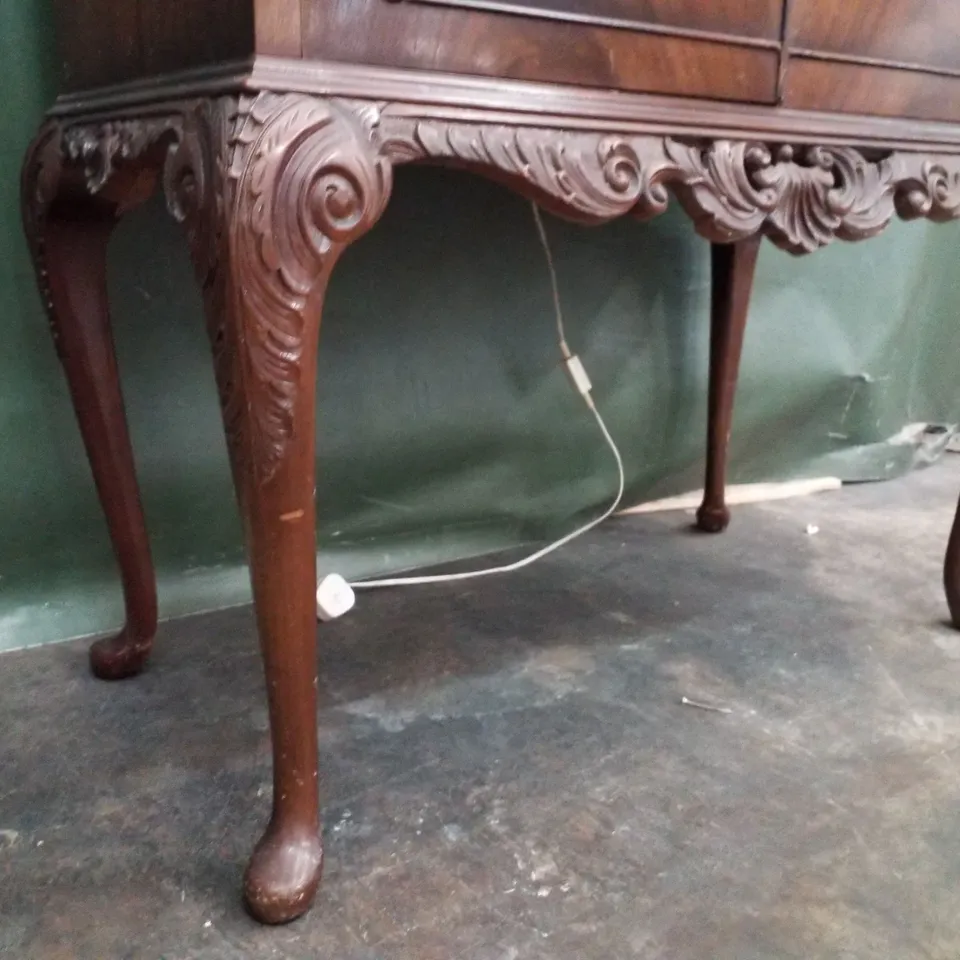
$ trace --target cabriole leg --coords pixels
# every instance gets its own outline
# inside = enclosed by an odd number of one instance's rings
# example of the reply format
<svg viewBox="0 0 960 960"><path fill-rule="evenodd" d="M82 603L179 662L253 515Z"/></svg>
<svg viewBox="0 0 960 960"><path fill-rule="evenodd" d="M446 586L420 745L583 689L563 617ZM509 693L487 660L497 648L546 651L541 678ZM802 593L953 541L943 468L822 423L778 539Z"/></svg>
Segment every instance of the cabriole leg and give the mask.
<svg viewBox="0 0 960 960"><path fill-rule="evenodd" d="M315 385L320 314L330 272L342 249L377 221L389 194L391 169L373 145L361 118L335 103L307 96L262 94L253 99L210 101L187 120L180 148L168 161L165 178L171 208L186 224L204 297L232 469L245 528L256 616L267 687L273 757L273 806L270 822L249 863L244 884L245 903L253 916L266 923L282 923L298 917L310 906L321 876L322 846L319 832L316 633L315 450Z"/></svg>
<svg viewBox="0 0 960 960"><path fill-rule="evenodd" d="M757 234L737 242L729 244L712 244L712 287L708 422L704 498L697 514L697 527L707 532L721 532L729 525L730 514L725 502L725 490L728 447L744 332L761 235Z"/></svg>
<svg viewBox="0 0 960 960"><path fill-rule="evenodd" d="M111 191L93 195L78 171L65 168L59 129L47 126L36 140L24 165L22 202L24 222L53 333L120 570L125 606L125 624L118 635L95 642L89 651L93 672L103 679L119 679L139 673L149 656L157 625L156 583L124 409L109 317L106 275L107 245L120 212L149 193L150 175L118 179Z"/></svg>

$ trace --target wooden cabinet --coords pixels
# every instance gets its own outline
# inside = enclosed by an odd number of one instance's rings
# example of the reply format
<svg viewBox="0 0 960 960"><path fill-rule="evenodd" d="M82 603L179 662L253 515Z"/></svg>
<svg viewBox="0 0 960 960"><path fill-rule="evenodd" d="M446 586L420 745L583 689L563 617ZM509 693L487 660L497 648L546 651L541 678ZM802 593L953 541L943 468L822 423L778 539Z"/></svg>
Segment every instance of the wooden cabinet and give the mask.
<svg viewBox="0 0 960 960"><path fill-rule="evenodd" d="M960 120L960 3L950 0L716 0L442 0L131 0L77 0L58 4L66 89L79 90L148 76L246 61L257 54L531 81L749 103L779 104L796 109L937 120Z"/></svg>
<svg viewBox="0 0 960 960"><path fill-rule="evenodd" d="M960 96L958 0L94 0L59 0L65 88L27 154L21 185L26 232L119 563L127 614L124 630L91 646L92 669L107 680L136 674L148 658L157 620L155 580L122 404L107 310L106 247L116 219L162 185L172 214L184 224L204 300L225 428L246 536L267 683L274 759L274 813L245 874L245 899L254 916L283 923L307 909L320 878L316 704L315 381L319 320L330 275L343 250L375 225L390 199L394 168L407 163L445 164L488 177L577 222L600 223L625 214L644 221L679 203L712 246L711 353L705 491L697 525L715 533L727 525L724 478L738 364L754 268L762 238L793 254L810 253L833 242L865 239L882 231L894 217L960 218L960 122ZM944 580L954 622L960 625L960 514L947 550Z"/></svg>

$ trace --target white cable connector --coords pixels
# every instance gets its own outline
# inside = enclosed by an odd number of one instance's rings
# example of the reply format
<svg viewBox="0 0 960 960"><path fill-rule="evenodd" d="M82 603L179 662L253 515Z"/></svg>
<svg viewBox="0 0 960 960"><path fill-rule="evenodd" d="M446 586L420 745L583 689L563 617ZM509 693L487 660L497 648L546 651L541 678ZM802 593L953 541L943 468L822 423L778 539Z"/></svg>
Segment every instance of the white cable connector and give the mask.
<svg viewBox="0 0 960 960"><path fill-rule="evenodd" d="M349 585L339 574L331 574L321 579L317 592L318 614L321 620L331 620L343 614L353 607L355 599L353 589L359 589L443 583L515 571L533 563L599 525L615 513L621 502L625 487L625 473L620 453L592 399L590 379L579 357L571 351L566 341L556 273L548 240L538 207L531 202L534 218L547 261L553 298L560 351L570 379L596 421L606 443L615 459L618 476L618 489L613 502L602 514L556 541L517 561L500 566L456 573L419 576L410 576L355 582Z"/></svg>
<svg viewBox="0 0 960 960"><path fill-rule="evenodd" d="M582 396L588 397L592 389L592 385L585 369L579 357L574 353L564 361L571 379L575 387Z"/></svg>
<svg viewBox="0 0 960 960"><path fill-rule="evenodd" d="M317 613L318 617L321 621L328 622L337 618L348 612L355 604L355 595L349 583L339 574L333 573L327 575L320 580L316 591Z"/></svg>

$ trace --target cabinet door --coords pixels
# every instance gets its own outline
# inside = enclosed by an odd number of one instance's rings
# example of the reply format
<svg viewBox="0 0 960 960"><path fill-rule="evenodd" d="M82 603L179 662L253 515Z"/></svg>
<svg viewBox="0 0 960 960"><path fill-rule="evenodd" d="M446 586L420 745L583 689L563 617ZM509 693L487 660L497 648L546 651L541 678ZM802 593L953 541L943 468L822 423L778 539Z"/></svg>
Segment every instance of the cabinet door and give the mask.
<svg viewBox="0 0 960 960"><path fill-rule="evenodd" d="M788 65L783 90L783 104L795 108L960 122L960 0L793 0L786 29Z"/></svg>

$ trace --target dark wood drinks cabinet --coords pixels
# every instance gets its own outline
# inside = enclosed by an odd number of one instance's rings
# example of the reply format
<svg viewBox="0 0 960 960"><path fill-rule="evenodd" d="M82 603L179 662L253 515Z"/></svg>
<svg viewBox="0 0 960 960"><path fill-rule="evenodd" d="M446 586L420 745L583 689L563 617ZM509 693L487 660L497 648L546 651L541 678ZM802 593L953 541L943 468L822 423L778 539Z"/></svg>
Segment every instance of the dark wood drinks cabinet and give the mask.
<svg viewBox="0 0 960 960"><path fill-rule="evenodd" d="M317 777L314 457L314 395L319 322L328 278L343 248L374 226L390 198L393 168L404 163L448 164L491 177L558 214L590 224L628 215L644 221L678 201L713 248L713 292L706 484L698 524L711 532L725 528L724 469L741 343L760 238L794 254L876 235L896 216L943 221L960 216L960 3L951 0L165 0L58 0L63 89L26 156L21 189L26 233L120 568L127 614L122 632L91 647L92 669L108 680L138 673L148 657L157 622L155 580L120 392L108 316L105 274L106 246L116 220L159 187L185 230L202 292L233 473L244 523L269 702L274 760L273 814L247 869L244 894L250 912L265 922L286 922L309 908L321 873ZM955 523L945 563L946 594L954 620L960 622L960 527Z"/></svg>

